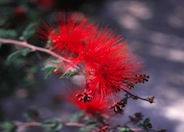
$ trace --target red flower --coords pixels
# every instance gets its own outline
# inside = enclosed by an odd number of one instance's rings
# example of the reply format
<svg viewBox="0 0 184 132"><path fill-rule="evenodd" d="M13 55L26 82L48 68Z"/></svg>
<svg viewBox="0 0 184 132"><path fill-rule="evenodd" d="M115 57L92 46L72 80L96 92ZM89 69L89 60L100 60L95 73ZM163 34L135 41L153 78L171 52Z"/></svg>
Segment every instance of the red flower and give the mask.
<svg viewBox="0 0 184 132"><path fill-rule="evenodd" d="M122 37L115 34L107 28L103 29L89 21L88 19L80 16L76 14L69 13L68 16L62 14L57 23L57 27L55 28L51 26L45 25L45 31L39 31L43 38L48 38L51 42L50 48L57 53L62 56L68 59L72 60L75 65L79 64L83 66L81 70L85 70L86 84L86 90L92 91L95 97L100 97L104 98L110 94L113 94L125 89L133 87L136 83L144 82L144 78L140 74L141 65L137 62L135 57L129 52L125 42L122 41ZM95 101L90 103L90 106L95 103ZM80 104L81 107L90 107L85 105L83 106Z"/></svg>
<svg viewBox="0 0 184 132"><path fill-rule="evenodd" d="M112 93L116 93L121 90L126 89L127 89L129 83L135 83L134 81L135 76L139 69L139 66L131 62L129 62L129 58L121 58L119 57L115 58L107 57L106 60L102 60L104 64L97 65L93 65L93 67L87 67L86 72L86 77L88 81L89 89L90 90L94 91L98 94L105 96Z"/></svg>
<svg viewBox="0 0 184 132"><path fill-rule="evenodd" d="M85 50L83 55L85 66L86 78L88 85L87 89L93 91L99 95L103 97L104 97L112 93L116 93L121 90L126 89L128 85L128 83L135 83L135 76L139 71L141 66L136 62L135 57L131 55L126 46L126 43L121 40L122 39L121 37L114 34L110 31L106 29L107 30L103 30L97 31L96 35L88 39L88 43Z"/></svg>
<svg viewBox="0 0 184 132"><path fill-rule="evenodd" d="M42 38L44 39L48 39L51 41L51 45L50 48L54 51L63 56L69 59L76 58L80 55L78 54L81 53L83 51L87 41L88 37L92 35L91 32L97 27L93 25L95 24L90 23L89 20L82 16L78 15L75 13L69 13L68 15L61 13L62 14L58 14L59 17L57 17L57 26L55 27L44 24L44 27L45 31L41 30L38 31Z"/></svg>
<svg viewBox="0 0 184 132"><path fill-rule="evenodd" d="M74 104L79 108L85 111L86 114L102 114L107 113L107 111L109 107L108 102L105 100L101 100L100 98L96 97L91 100L90 101L85 103L74 96L70 96L70 98L68 100L72 103ZM78 92L79 94L81 93L79 92ZM75 95L78 96L78 94Z"/></svg>

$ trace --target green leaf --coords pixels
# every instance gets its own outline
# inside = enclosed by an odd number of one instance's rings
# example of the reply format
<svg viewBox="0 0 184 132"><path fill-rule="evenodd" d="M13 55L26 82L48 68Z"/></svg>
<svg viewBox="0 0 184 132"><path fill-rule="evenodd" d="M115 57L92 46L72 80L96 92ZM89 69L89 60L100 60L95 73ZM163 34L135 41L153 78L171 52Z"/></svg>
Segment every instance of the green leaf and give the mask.
<svg viewBox="0 0 184 132"><path fill-rule="evenodd" d="M3 122L1 125L3 129L3 132L16 132L16 127L13 123L6 121L7 122Z"/></svg>
<svg viewBox="0 0 184 132"><path fill-rule="evenodd" d="M121 100L123 101L126 106L128 102L128 97L126 97Z"/></svg>
<svg viewBox="0 0 184 132"><path fill-rule="evenodd" d="M47 131L52 132L59 132L60 130L63 126L63 125L60 119L53 119L51 120L47 120L43 122L42 123L42 127L46 129Z"/></svg>
<svg viewBox="0 0 184 132"><path fill-rule="evenodd" d="M30 24L30 26L29 24L25 30L24 29L22 36L18 39L22 40L26 40L30 38L30 37L34 35L35 31L35 24Z"/></svg>
<svg viewBox="0 0 184 132"><path fill-rule="evenodd" d="M51 62L56 63L60 63L61 61L62 60L58 59L54 58L56 59L51 59Z"/></svg>
<svg viewBox="0 0 184 132"><path fill-rule="evenodd" d="M3 38L13 39L17 36L17 32L15 30L7 29L0 29L0 37Z"/></svg>
<svg viewBox="0 0 184 132"><path fill-rule="evenodd" d="M146 118L143 123L144 126L145 124L145 126L150 123L150 119L148 118Z"/></svg>
<svg viewBox="0 0 184 132"><path fill-rule="evenodd" d="M84 114L83 110L82 112L81 110L80 112L78 112L72 115L70 121L71 122L77 122Z"/></svg>
<svg viewBox="0 0 184 132"><path fill-rule="evenodd" d="M65 73L58 78L69 78L79 74L79 72L77 71L72 71Z"/></svg>
<svg viewBox="0 0 184 132"><path fill-rule="evenodd" d="M144 123L139 124L139 126L144 128L146 130L150 130L148 129L152 128L152 125L149 118L147 118L142 122Z"/></svg>
<svg viewBox="0 0 184 132"><path fill-rule="evenodd" d="M46 72L45 73L44 78L47 79L54 71L56 67L57 66L49 65L44 67L43 66L42 71Z"/></svg>
<svg viewBox="0 0 184 132"><path fill-rule="evenodd" d="M127 126L126 126L122 128L117 129L120 130L117 132L134 132Z"/></svg>
<svg viewBox="0 0 184 132"><path fill-rule="evenodd" d="M35 120L39 118L39 113L37 109L35 108L29 108L25 113L24 115L28 122L29 121Z"/></svg>
<svg viewBox="0 0 184 132"><path fill-rule="evenodd" d="M80 127L79 132L88 132L93 129L96 128L97 124L88 124L85 128L81 128Z"/></svg>
<svg viewBox="0 0 184 132"><path fill-rule="evenodd" d="M8 56L6 61L9 62L14 61L17 57L21 56L25 56L30 52L32 51L28 48L24 48L26 49L18 50L12 53Z"/></svg>
<svg viewBox="0 0 184 132"><path fill-rule="evenodd" d="M8 20L4 19L1 18L0 21L0 26L2 26L4 24L6 24L4 23Z"/></svg>

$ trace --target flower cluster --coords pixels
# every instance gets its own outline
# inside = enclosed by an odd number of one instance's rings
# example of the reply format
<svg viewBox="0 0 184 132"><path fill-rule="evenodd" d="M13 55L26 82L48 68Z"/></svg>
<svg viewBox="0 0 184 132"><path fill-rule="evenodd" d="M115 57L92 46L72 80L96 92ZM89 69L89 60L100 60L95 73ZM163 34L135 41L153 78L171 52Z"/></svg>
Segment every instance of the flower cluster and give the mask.
<svg viewBox="0 0 184 132"><path fill-rule="evenodd" d="M78 107L86 112L86 114L98 114L107 113L108 104L107 100L103 100L103 102L100 98L96 97L98 98L95 98L90 101L86 103L80 101L79 99L75 98L67 99L74 104L76 104ZM81 94L76 94L76 96L81 96Z"/></svg>
<svg viewBox="0 0 184 132"><path fill-rule="evenodd" d="M95 24L88 19L75 13L69 13L68 15L60 14L57 20L57 27L45 25L43 30L39 30L39 34L43 39L47 39L50 41L49 46L50 49L59 55L64 57L72 61L73 66L79 66L83 72L86 80L86 84L85 93L78 94L76 97L78 101L78 106L83 109L85 109L89 112L94 111L94 107L98 112L101 109L93 106L96 104L100 104L104 102L110 96L118 93L123 90L133 88L135 84L139 83L143 83L148 80L148 76L144 74L141 74L141 70L142 66L137 60L137 58L131 54L127 47L127 44L123 40L121 36L114 33L106 27L102 29L99 25ZM66 68L71 67L62 62L57 66ZM75 103L77 101L72 101Z"/></svg>

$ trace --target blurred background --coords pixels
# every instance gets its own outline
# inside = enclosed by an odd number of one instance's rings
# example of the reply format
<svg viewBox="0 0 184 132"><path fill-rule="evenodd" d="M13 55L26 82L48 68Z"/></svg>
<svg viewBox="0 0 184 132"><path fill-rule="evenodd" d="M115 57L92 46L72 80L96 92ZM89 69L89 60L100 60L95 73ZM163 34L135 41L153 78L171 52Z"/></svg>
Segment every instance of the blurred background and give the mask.
<svg viewBox="0 0 184 132"><path fill-rule="evenodd" d="M182 132L184 129L184 68L184 0L76 0L18 0L0 0L0 37L12 39L27 40L31 43L40 46L40 41L35 35L34 27L36 27L41 19L48 21L53 22L53 13L59 11L76 11L87 16L96 23L108 24L111 29L123 36L132 52L140 57L144 65L145 70L150 76L150 80L146 84L138 86L131 92L144 97L152 95L156 98L155 103L151 104L141 101L131 101L126 108L125 114L130 115L136 112L142 112L146 117L150 117L155 129L164 128L171 132ZM42 119L54 117L60 117L64 120L68 119L72 113L76 112L77 108L60 99L60 93L62 89L75 85L75 82L65 79L59 79L53 75L48 80L44 80L44 74L41 70L42 66L46 59L45 54L37 53L32 53L25 57L20 57L8 63L6 57L15 50L21 48L8 45L0 45L0 121L7 120L25 121L24 112L34 108L39 112ZM117 122L121 122L121 118L116 118ZM62 130L67 132L67 128Z"/></svg>

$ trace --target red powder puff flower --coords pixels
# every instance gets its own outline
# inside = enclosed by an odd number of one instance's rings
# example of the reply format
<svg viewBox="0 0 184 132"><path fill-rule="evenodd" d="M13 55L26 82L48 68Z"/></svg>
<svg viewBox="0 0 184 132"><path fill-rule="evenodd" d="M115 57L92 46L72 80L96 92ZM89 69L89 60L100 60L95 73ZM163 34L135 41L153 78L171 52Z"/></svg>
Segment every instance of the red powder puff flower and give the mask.
<svg viewBox="0 0 184 132"><path fill-rule="evenodd" d="M133 58L119 57L112 57L108 56L102 60L101 64L98 65L98 64L92 66L86 67L86 77L88 81L89 85L88 89L94 91L102 96L105 96L112 93L116 93L121 90L127 89L129 83L134 83L136 73L138 73L139 67L139 66L130 61Z"/></svg>
<svg viewBox="0 0 184 132"><path fill-rule="evenodd" d="M85 74L86 80L86 90L92 91L93 94L98 97L102 97L102 99L107 96L132 87L137 83L144 82L147 78L144 77L148 77L140 74L141 65L137 62L135 57L129 52L125 42L122 41L122 37L117 35L112 32L107 28L103 29L96 25L92 23L86 18L80 16L80 15L70 13L67 15L59 14L61 15L57 22L57 27L49 26L45 24L45 31L39 31L42 38L48 38L51 42L50 49L62 56L73 61L73 65L79 64L83 66L81 70L83 70ZM84 98L84 102L90 102L91 100ZM89 104L93 106L93 103Z"/></svg>
<svg viewBox="0 0 184 132"><path fill-rule="evenodd" d="M96 35L88 39L88 44L84 52L83 57L85 65L85 70L87 83L87 89L88 89L94 92L103 97L104 97L112 93L116 93L121 90L126 89L128 85L128 83L135 83L135 76L139 71L141 67L141 65L137 63L134 56L132 56L130 52L128 50L125 42L121 41L121 37L114 34L111 31L107 30L99 30Z"/></svg>
<svg viewBox="0 0 184 132"><path fill-rule="evenodd" d="M70 66L62 62L58 66L58 70L61 65L64 70L71 68L73 66L73 67L83 60L81 60L82 56L81 56L84 51L87 48L85 48L88 43L88 39L93 36L96 32L97 33L98 28L95 24L91 22L86 18L83 15L75 13L67 13L69 14L64 13L60 13L56 14L57 22L56 26L49 25L44 22L43 23L43 29L38 29L38 36L45 40L48 40L48 46L50 49L63 57L72 61L72 66L70 64ZM57 73L63 72L65 71L57 71Z"/></svg>
<svg viewBox="0 0 184 132"><path fill-rule="evenodd" d="M87 39L92 35L91 32L96 29L96 26L93 24L89 22L89 20L81 15L74 13L70 13L67 15L63 13L57 15L57 26L55 27L44 24L44 30L39 30L38 32L43 39L49 39L51 42L50 48L57 53L69 59L77 58L79 55L79 53L83 52L84 48L86 44Z"/></svg>
<svg viewBox="0 0 184 132"><path fill-rule="evenodd" d="M70 96L70 98L68 99L71 103L76 105L79 108L85 111L86 114L102 114L107 113L107 111L109 107L108 102L105 100L101 100L100 98L96 97L91 100L90 101L85 103L74 96ZM76 94L76 96L80 96L81 94L81 92L76 92L80 94ZM71 98L72 97L74 98Z"/></svg>
<svg viewBox="0 0 184 132"><path fill-rule="evenodd" d="M61 92L60 97L64 98L65 99L72 104L73 104L78 107L78 108L82 110L87 114L94 115L98 114L103 115L109 114L110 110L109 111L110 102L108 100L104 99L102 100L101 98L97 97L93 97L91 96L92 92L90 91L85 90L83 87L79 87L75 88L71 87ZM84 101L85 100L87 101Z"/></svg>

